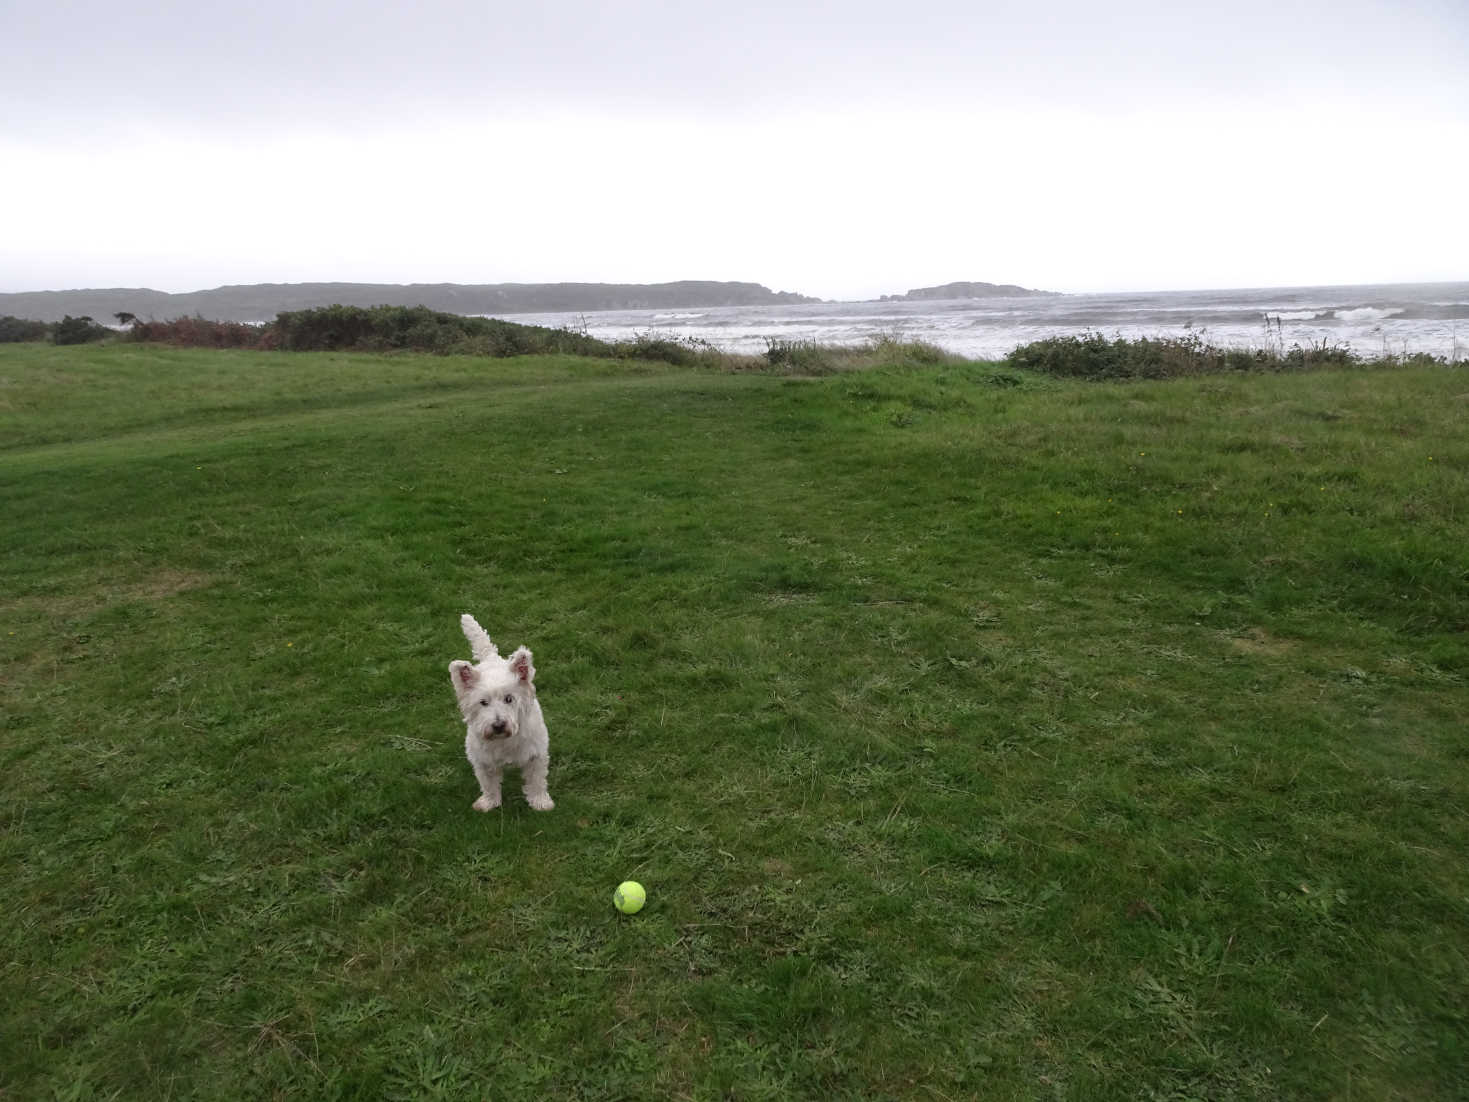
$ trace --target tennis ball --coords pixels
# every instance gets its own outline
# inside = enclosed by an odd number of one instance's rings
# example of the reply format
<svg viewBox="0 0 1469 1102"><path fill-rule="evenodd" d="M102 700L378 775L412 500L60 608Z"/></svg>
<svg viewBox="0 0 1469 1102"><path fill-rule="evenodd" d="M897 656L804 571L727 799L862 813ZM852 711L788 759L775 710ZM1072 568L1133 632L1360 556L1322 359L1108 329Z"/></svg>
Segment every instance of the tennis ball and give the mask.
<svg viewBox="0 0 1469 1102"><path fill-rule="evenodd" d="M638 882L626 881L619 885L615 891L613 898L614 906L621 912L625 914L636 914L643 906L647 897L644 889Z"/></svg>

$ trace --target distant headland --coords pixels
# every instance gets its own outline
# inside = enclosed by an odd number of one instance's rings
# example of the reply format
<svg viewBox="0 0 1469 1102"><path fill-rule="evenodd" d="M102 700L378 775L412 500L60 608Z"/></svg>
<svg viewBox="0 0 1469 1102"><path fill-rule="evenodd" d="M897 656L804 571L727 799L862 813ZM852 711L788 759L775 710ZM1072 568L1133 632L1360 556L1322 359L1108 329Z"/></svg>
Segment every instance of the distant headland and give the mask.
<svg viewBox="0 0 1469 1102"><path fill-rule="evenodd" d="M497 316L523 314L817 304L825 300L787 291L774 291L757 283L690 280L655 284L576 283L436 284L312 283L233 285L191 292L171 293L145 288L82 289L0 293L0 315L53 323L67 316L86 316L106 323L119 314L159 321L190 317L229 322L267 322L281 313L332 306L423 306L444 313ZM956 282L881 297L880 302L1055 295L1008 284Z"/></svg>
<svg viewBox="0 0 1469 1102"><path fill-rule="evenodd" d="M278 313L332 306L425 306L436 311L465 315L485 315L730 306L756 306L816 303L819 299L745 282L682 281L656 284L553 283L543 284L406 284L316 283L236 285L185 293L171 293L142 288L83 289L0 294L0 314L54 323L67 315L86 315L106 322L121 311L145 319L167 320L195 316L217 321L258 322L273 320Z"/></svg>
<svg viewBox="0 0 1469 1102"><path fill-rule="evenodd" d="M1037 290L1009 284L996 284L985 282L959 281L931 287L912 289L903 294L881 296L880 301L914 301L972 299L1004 297L1057 296L1060 292Z"/></svg>

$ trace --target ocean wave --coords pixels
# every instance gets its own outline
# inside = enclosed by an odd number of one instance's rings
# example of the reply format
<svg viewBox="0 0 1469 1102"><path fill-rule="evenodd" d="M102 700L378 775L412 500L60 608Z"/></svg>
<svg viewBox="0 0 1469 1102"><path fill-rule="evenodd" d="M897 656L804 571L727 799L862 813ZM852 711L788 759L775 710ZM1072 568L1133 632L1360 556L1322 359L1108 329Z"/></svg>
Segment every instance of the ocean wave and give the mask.
<svg viewBox="0 0 1469 1102"><path fill-rule="evenodd" d="M851 344L888 334L929 341L959 354L987 358L1003 355L1018 344L1054 336L1080 336L1089 332L1130 338L1197 335L1221 347L1254 347L1324 341L1345 344L1364 356L1417 351L1462 360L1469 341L1469 282L1421 286L1402 285L1080 295L1004 301L1003 305L968 302L872 302L637 310L518 316L510 320L587 329L605 339L629 339L648 333L705 340L727 351L762 355L772 340Z"/></svg>
<svg viewBox="0 0 1469 1102"><path fill-rule="evenodd" d="M1330 314L1340 321L1354 323L1385 320L1402 314L1402 308L1364 306L1354 308L1333 310Z"/></svg>
<svg viewBox="0 0 1469 1102"><path fill-rule="evenodd" d="M1469 320L1469 303L1433 303L1402 308L1394 317L1405 320Z"/></svg>
<svg viewBox="0 0 1469 1102"><path fill-rule="evenodd" d="M1201 306L1193 309L1130 309L1126 310L1104 309L1076 310L1047 314L1044 323L1060 326L1109 330L1116 327L1149 326L1172 328L1205 329L1220 325L1259 325L1265 317L1274 318L1274 313L1264 314L1258 308L1240 309ZM975 324L985 324L982 319Z"/></svg>

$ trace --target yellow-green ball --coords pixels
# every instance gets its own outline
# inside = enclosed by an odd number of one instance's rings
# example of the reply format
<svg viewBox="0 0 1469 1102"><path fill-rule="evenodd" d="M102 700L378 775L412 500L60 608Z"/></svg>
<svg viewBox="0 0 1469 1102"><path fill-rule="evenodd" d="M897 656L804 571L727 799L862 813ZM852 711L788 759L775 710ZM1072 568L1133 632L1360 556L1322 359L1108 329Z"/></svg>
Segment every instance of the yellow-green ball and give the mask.
<svg viewBox="0 0 1469 1102"><path fill-rule="evenodd" d="M621 912L625 914L635 914L643 907L646 899L646 894L643 888L638 882L626 881L619 885L615 891L613 898L614 906Z"/></svg>

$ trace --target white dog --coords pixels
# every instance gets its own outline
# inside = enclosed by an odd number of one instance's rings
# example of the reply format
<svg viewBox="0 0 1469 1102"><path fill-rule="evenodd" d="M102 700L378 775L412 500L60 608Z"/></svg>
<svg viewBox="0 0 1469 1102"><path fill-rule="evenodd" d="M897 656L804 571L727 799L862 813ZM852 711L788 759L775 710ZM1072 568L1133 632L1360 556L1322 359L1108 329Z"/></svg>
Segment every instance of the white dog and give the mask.
<svg viewBox="0 0 1469 1102"><path fill-rule="evenodd" d="M537 811L549 811L555 806L548 792L549 736L533 683L535 673L530 650L522 646L507 659L501 657L485 630L467 613L461 616L461 625L476 664L456 659L448 665L458 704L466 724L466 754L483 792L472 808L485 813L501 805L501 776L505 765L517 766L521 771L523 791L529 805Z"/></svg>

